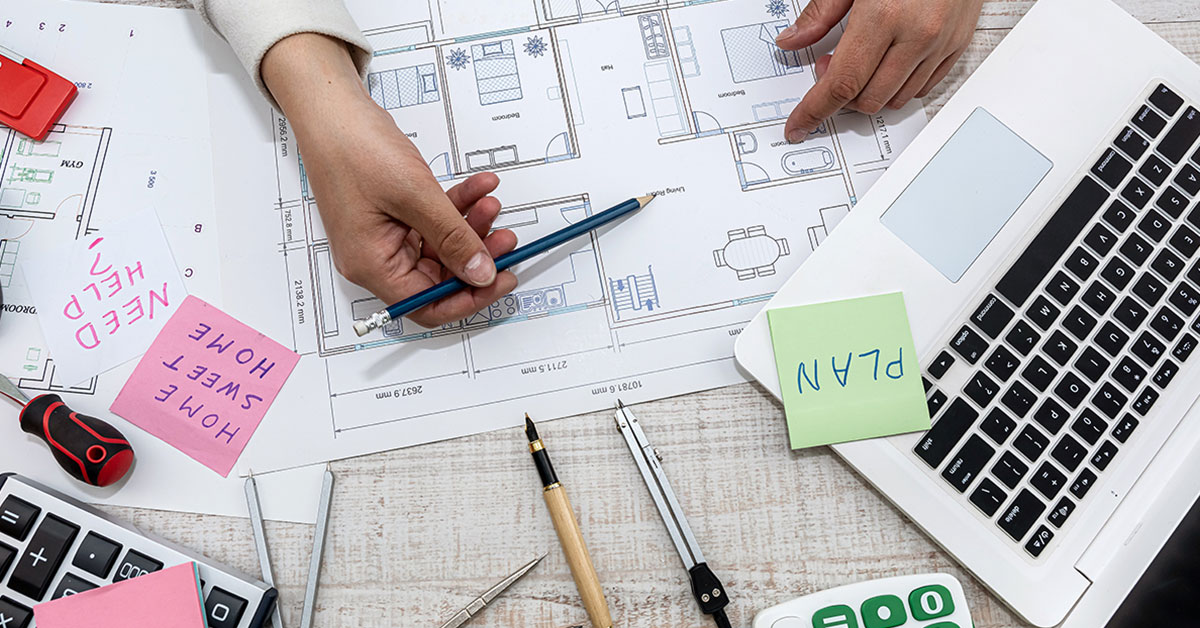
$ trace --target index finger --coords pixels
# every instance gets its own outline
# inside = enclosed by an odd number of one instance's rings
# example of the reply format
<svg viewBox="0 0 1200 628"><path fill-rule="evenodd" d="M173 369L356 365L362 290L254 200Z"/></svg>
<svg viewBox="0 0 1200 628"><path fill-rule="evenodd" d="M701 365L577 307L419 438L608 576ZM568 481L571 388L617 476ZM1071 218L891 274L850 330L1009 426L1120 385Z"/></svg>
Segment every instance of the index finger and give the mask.
<svg viewBox="0 0 1200 628"><path fill-rule="evenodd" d="M791 113L785 126L786 139L792 142L802 141L814 130L858 96L868 84L892 42L891 34L881 36L878 29L861 28L858 21L852 20L834 54L826 72Z"/></svg>

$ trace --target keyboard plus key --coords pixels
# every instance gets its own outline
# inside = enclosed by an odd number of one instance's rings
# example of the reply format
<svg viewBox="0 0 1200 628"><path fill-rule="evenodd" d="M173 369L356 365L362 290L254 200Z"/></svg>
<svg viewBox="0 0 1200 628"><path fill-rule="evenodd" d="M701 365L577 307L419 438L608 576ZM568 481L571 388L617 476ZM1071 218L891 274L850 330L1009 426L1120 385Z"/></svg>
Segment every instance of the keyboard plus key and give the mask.
<svg viewBox="0 0 1200 628"><path fill-rule="evenodd" d="M1057 528L1061 528L1075 508L1075 504L1069 499L1065 497L1058 502L1050 513L1047 519L1049 523Z"/></svg>
<svg viewBox="0 0 1200 628"><path fill-rule="evenodd" d="M1112 431L1112 437L1121 443L1125 443L1139 424L1139 421L1130 414L1126 414L1121 420L1117 422Z"/></svg>
<svg viewBox="0 0 1200 628"><path fill-rule="evenodd" d="M1128 401L1128 397L1117 389L1111 382L1105 382L1100 388L1097 393L1092 399L1092 404L1102 413L1111 419L1115 419L1123 410L1125 405Z"/></svg>
<svg viewBox="0 0 1200 628"><path fill-rule="evenodd" d="M1115 456L1118 450L1117 446L1110 441L1105 441L1096 451L1091 460L1091 464L1099 471L1104 471Z"/></svg>
<svg viewBox="0 0 1200 628"><path fill-rule="evenodd" d="M939 390L934 390L927 400L927 406L931 418L935 418L940 410L946 403L948 399L947 395L943 392Z"/></svg>
<svg viewBox="0 0 1200 628"><path fill-rule="evenodd" d="M1069 471L1074 471L1086 458L1089 450L1069 434L1064 436L1055 447L1051 450L1051 457Z"/></svg>
<svg viewBox="0 0 1200 628"><path fill-rule="evenodd" d="M992 475L1006 486L1011 489L1016 487L1028 471L1029 467L1014 454L1010 451L1005 451L991 470Z"/></svg>
<svg viewBox="0 0 1200 628"><path fill-rule="evenodd" d="M989 518L995 514L1008 496L1002 489L988 478L984 478L976 489L972 493L969 499L971 503L981 510Z"/></svg>
<svg viewBox="0 0 1200 628"><path fill-rule="evenodd" d="M976 372L972 378L964 388L964 394L976 403L981 407L986 407L999 391L999 386L990 378L982 372Z"/></svg>
<svg viewBox="0 0 1200 628"><path fill-rule="evenodd" d="M1182 116L1162 139L1156 149L1158 153L1172 163L1177 163L1182 160L1200 135L1200 112L1194 107L1189 107Z"/></svg>
<svg viewBox="0 0 1200 628"><path fill-rule="evenodd" d="M1046 285L1046 291L1055 301L1064 306L1068 304L1078 291L1080 287L1078 283L1062 271L1058 271L1050 282Z"/></svg>
<svg viewBox="0 0 1200 628"><path fill-rule="evenodd" d="M996 452L982 437L973 434L958 452L953 456L941 475L958 492L965 492L978 476L983 468Z"/></svg>
<svg viewBox="0 0 1200 628"><path fill-rule="evenodd" d="M972 322L989 337L994 339L998 337L1005 327L1011 320L1014 314L1013 310L1006 305L995 295L988 295L974 313L971 318Z"/></svg>
<svg viewBox="0 0 1200 628"><path fill-rule="evenodd" d="M1033 417L1036 422L1052 434L1057 434L1061 429L1065 423L1069 415L1068 411L1052 398L1046 398Z"/></svg>
<svg viewBox="0 0 1200 628"><path fill-rule="evenodd" d="M946 351L941 351L939 354L929 366L927 372L936 379L943 377L950 367L955 363L955 358Z"/></svg>
<svg viewBox="0 0 1200 628"><path fill-rule="evenodd" d="M1114 141L1114 144L1127 155L1135 161L1141 158L1149 148L1150 144L1140 133L1129 127L1125 127Z"/></svg>
<svg viewBox="0 0 1200 628"><path fill-rule="evenodd" d="M937 468L954 447L968 431L979 415L969 404L961 399L955 399L932 427L918 443L914 450L919 457L932 467Z"/></svg>
<svg viewBox="0 0 1200 628"><path fill-rule="evenodd" d="M1090 391L1090 387L1080 378L1074 373L1068 372L1054 389L1056 395L1072 408L1078 407Z"/></svg>
<svg viewBox="0 0 1200 628"><path fill-rule="evenodd" d="M1117 188L1133 168L1133 163L1128 160L1114 149L1108 148L1091 169L1092 174L1111 188Z"/></svg>
<svg viewBox="0 0 1200 628"><path fill-rule="evenodd" d="M1041 494L1048 499L1053 499L1063 488L1067 480L1066 476L1059 471L1047 462L1040 466L1031 478L1030 483Z"/></svg>
<svg viewBox="0 0 1200 628"><path fill-rule="evenodd" d="M1170 245L1180 252L1183 256L1188 258L1193 257L1198 249L1200 249L1200 235L1186 225L1180 225L1172 236L1169 241Z"/></svg>
<svg viewBox="0 0 1200 628"><path fill-rule="evenodd" d="M1075 368L1086 377L1093 382L1098 382L1110 365L1111 361L1094 348L1089 346L1084 351L1075 363Z"/></svg>
<svg viewBox="0 0 1200 628"><path fill-rule="evenodd" d="M1143 273L1131 289L1134 294L1138 296L1148 305L1152 307L1156 305L1166 292L1166 286L1160 281L1148 273Z"/></svg>
<svg viewBox="0 0 1200 628"><path fill-rule="evenodd" d="M1037 460L1045 450L1049 444L1049 439L1032 425L1026 425L1017 436L1013 444L1014 448L1032 462Z"/></svg>
<svg viewBox="0 0 1200 628"><path fill-rule="evenodd" d="M1187 360L1195 349L1197 344L1196 338L1190 334L1185 334L1183 336L1172 351L1172 356L1176 358L1178 361L1183 362Z"/></svg>
<svg viewBox="0 0 1200 628"><path fill-rule="evenodd" d="M1131 298L1127 296L1120 304L1114 313L1114 317L1132 331L1136 331L1148 315L1148 310Z"/></svg>
<svg viewBox="0 0 1200 628"><path fill-rule="evenodd" d="M985 367L992 373L1002 381L1007 381L1012 375L1018 367L1020 360L1008 349L1002 345L998 345L985 362Z"/></svg>
<svg viewBox="0 0 1200 628"><path fill-rule="evenodd" d="M1080 340L1085 340L1095 327L1097 322L1096 318L1089 314L1082 307L1074 306L1063 321L1063 326Z"/></svg>
<svg viewBox="0 0 1200 628"><path fill-rule="evenodd" d="M1115 303L1116 297L1115 293L1097 281L1092 283L1085 292L1081 300L1090 307L1098 314L1102 316L1107 313L1108 309Z"/></svg>
<svg viewBox="0 0 1200 628"><path fill-rule="evenodd" d="M1172 167L1155 155L1151 154L1138 172L1154 186L1161 186L1167 179L1172 169Z"/></svg>
<svg viewBox="0 0 1200 628"><path fill-rule="evenodd" d="M1187 196L1177 188L1171 186L1161 194L1156 201L1156 206L1164 213L1172 219L1179 218L1190 203Z"/></svg>
<svg viewBox="0 0 1200 628"><path fill-rule="evenodd" d="M1169 88L1163 84L1159 84L1149 97L1148 101L1168 116L1173 116L1179 109L1184 104L1184 100Z"/></svg>
<svg viewBox="0 0 1200 628"><path fill-rule="evenodd" d="M988 347L987 341L977 333L968 327L963 326L951 342L951 348L970 364L975 365Z"/></svg>
<svg viewBox="0 0 1200 628"><path fill-rule="evenodd" d="M1164 307L1159 309L1151 320L1150 327L1164 337L1168 342L1174 340L1183 329L1186 323L1181 317L1168 308Z"/></svg>
<svg viewBox="0 0 1200 628"><path fill-rule="evenodd" d="M1095 271L1099 264L1097 259L1081 247L1077 247L1066 259L1064 265L1077 277L1082 281L1087 281Z"/></svg>
<svg viewBox="0 0 1200 628"><path fill-rule="evenodd" d="M1041 335L1035 330L1033 326L1026 321L1022 320L1018 320L1012 328L1005 338L1006 342L1022 355L1027 355L1036 345L1041 339Z"/></svg>
<svg viewBox="0 0 1200 628"><path fill-rule="evenodd" d="M1151 387L1146 387L1142 392L1135 400L1132 406L1133 410L1143 417L1146 416L1159 397L1159 393Z"/></svg>
<svg viewBox="0 0 1200 628"><path fill-rule="evenodd" d="M1097 345L1111 356L1116 357L1124 347L1130 337L1111 321L1106 321L1095 337L1094 340Z"/></svg>
<svg viewBox="0 0 1200 628"><path fill-rule="evenodd" d="M1085 408L1077 419L1072 423L1071 430L1090 445L1095 445L1104 434L1109 425L1097 414L1089 408Z"/></svg>
<svg viewBox="0 0 1200 628"><path fill-rule="evenodd" d="M1078 344L1063 332L1056 329L1041 350L1060 366L1065 366L1078 348Z"/></svg>
<svg viewBox="0 0 1200 628"><path fill-rule="evenodd" d="M20 541L24 541L41 511L39 508L13 495L9 495L0 506L0 533Z"/></svg>
<svg viewBox="0 0 1200 628"><path fill-rule="evenodd" d="M990 438L999 445L1004 444L1008 437L1016 427L1016 422L1007 415L1004 411L999 408L993 408L981 424L981 430Z"/></svg>
<svg viewBox="0 0 1200 628"><path fill-rule="evenodd" d="M1139 210L1145 208L1149 203L1152 197L1153 189L1151 185L1135 175L1125 186L1121 192L1121 197L1135 208Z"/></svg>
<svg viewBox="0 0 1200 628"><path fill-rule="evenodd" d="M1138 230L1152 241L1156 243L1161 241L1170 228L1171 224L1170 220L1157 211L1151 209L1138 224Z"/></svg>
<svg viewBox="0 0 1200 628"><path fill-rule="evenodd" d="M1118 290L1123 290L1133 278L1135 272L1129 264L1119 257L1113 257L1107 263L1101 272L1102 277Z"/></svg>
<svg viewBox="0 0 1200 628"><path fill-rule="evenodd" d="M1039 355L1035 355L1030 362L1022 372L1022 377L1039 391L1044 391L1052 382L1059 372Z"/></svg>
<svg viewBox="0 0 1200 628"><path fill-rule="evenodd" d="M1143 266L1154 249L1146 240L1136 233L1131 233L1126 239L1119 249L1122 254L1128 260L1135 266Z"/></svg>
<svg viewBox="0 0 1200 628"><path fill-rule="evenodd" d="M1083 499L1094 484L1097 478L1094 472L1085 467L1076 478L1069 488L1070 493L1078 499Z"/></svg>
<svg viewBox="0 0 1200 628"><path fill-rule="evenodd" d="M8 585L10 589L36 601L41 601L45 595L65 556L72 544L79 530L78 526L63 520L53 515L47 515L35 531L13 571Z"/></svg>
<svg viewBox="0 0 1200 628"><path fill-rule="evenodd" d="M6 597L0 597L0 625L4 628L27 628L30 624L33 617L32 611L28 608Z"/></svg>
<svg viewBox="0 0 1200 628"><path fill-rule="evenodd" d="M1172 293L1168 301L1186 316L1191 316L1200 304L1200 293L1190 284L1186 282L1181 282Z"/></svg>
<svg viewBox="0 0 1200 628"><path fill-rule="evenodd" d="M1168 358L1159 368L1151 380L1160 388L1166 388L1170 383L1178 372L1179 366Z"/></svg>
<svg viewBox="0 0 1200 628"><path fill-rule="evenodd" d="M1045 504L1029 490L1023 488L1018 495L1003 512L997 522L1000 528L1015 541L1020 542L1046 509Z"/></svg>
<svg viewBox="0 0 1200 628"><path fill-rule="evenodd" d="M1132 352L1146 364L1152 368L1162 356L1166 349L1165 345L1148 333L1143 332L1137 339L1132 346Z"/></svg>
<svg viewBox="0 0 1200 628"><path fill-rule="evenodd" d="M1200 170L1190 164L1185 164L1181 171L1174 179L1174 183L1189 195L1194 197L1200 194Z"/></svg>
<svg viewBox="0 0 1200 628"><path fill-rule="evenodd" d="M1105 212L1103 215L1104 220L1119 233L1124 233L1132 223L1135 217L1135 212L1127 205L1120 200L1115 200Z"/></svg>
<svg viewBox="0 0 1200 628"><path fill-rule="evenodd" d="M1140 386L1147 373L1137 362L1128 357L1123 357L1113 372L1113 377L1123 388L1132 393Z"/></svg>
<svg viewBox="0 0 1200 628"><path fill-rule="evenodd" d="M1023 384L1019 381L1015 381L1002 398L1001 403L1019 418L1024 418L1031 408L1036 399L1036 395Z"/></svg>
<svg viewBox="0 0 1200 628"><path fill-rule="evenodd" d="M1025 545L1024 548L1032 557L1037 558L1053 538L1054 534L1049 528L1043 525L1038 528L1038 529Z"/></svg>
<svg viewBox="0 0 1200 628"><path fill-rule="evenodd" d="M1185 265L1183 261L1174 253L1168 249L1162 249L1155 258L1151 265L1154 270L1169 283L1174 281L1184 269Z"/></svg>

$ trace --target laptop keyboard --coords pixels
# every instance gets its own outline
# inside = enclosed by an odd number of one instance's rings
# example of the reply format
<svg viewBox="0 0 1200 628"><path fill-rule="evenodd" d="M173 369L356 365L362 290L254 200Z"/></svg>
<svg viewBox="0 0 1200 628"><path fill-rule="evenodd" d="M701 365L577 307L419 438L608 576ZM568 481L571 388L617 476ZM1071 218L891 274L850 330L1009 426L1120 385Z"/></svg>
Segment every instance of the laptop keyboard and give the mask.
<svg viewBox="0 0 1200 628"><path fill-rule="evenodd" d="M1038 559L1102 476L1122 463L1120 454L1200 342L1200 265L1197 254L1200 243L1200 111L1167 86L1160 84L1136 110L1130 120L1036 235L927 366L925 384L933 426L917 443L913 452L1029 556ZM942 383L949 369L970 368L965 385L947 391Z"/></svg>

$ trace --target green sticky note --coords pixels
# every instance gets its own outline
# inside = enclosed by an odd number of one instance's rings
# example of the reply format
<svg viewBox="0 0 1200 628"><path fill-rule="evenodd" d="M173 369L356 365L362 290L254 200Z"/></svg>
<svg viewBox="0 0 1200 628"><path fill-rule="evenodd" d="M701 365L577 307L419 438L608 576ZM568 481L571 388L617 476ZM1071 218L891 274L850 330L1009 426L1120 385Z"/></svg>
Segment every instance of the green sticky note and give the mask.
<svg viewBox="0 0 1200 628"><path fill-rule="evenodd" d="M930 422L921 374L901 292L825 303L769 310L767 314L788 423L791 448L796 449L930 429Z"/></svg>

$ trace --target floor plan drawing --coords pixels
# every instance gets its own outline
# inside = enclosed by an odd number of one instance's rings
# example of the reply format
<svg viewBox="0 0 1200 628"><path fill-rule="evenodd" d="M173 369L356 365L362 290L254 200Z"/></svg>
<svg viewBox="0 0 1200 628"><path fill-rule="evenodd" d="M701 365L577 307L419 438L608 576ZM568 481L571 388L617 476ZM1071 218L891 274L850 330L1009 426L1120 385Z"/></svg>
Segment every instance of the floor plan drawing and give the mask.
<svg viewBox="0 0 1200 628"><path fill-rule="evenodd" d="M813 64L836 43L837 33L810 50L780 51L773 38L797 16L796 4L753 0L597 2L593 0L498 0L475 14L447 0L351 0L348 5L376 50L368 75L369 94L392 115L447 187L480 170L497 172L503 209L498 223L526 243L633 196L654 192L660 197L640 213L515 268L521 283L514 292L467 319L429 330L402 319L363 339L353 334L353 323L386 305L337 274L312 193L285 120L241 96L243 129L228 138L261 137L259 145L240 148L241 159L213 166L255 183L227 192L252 209L221 227L225 300L234 315L292 346L302 357L293 377L300 395L282 395L276 405L291 416L288 454L251 443L243 462L259 470L415 444L516 424L526 410L547 418L605 407L619 395L629 402L742 381L732 364L732 343L743 325L811 250L817 228L826 234L839 217L827 208L850 208L926 121L919 105L874 116L848 114L832 117L800 145L783 140L783 121L815 81ZM285 429L267 421L258 442L271 442L270 429ZM239 103L229 87L211 97Z"/></svg>

